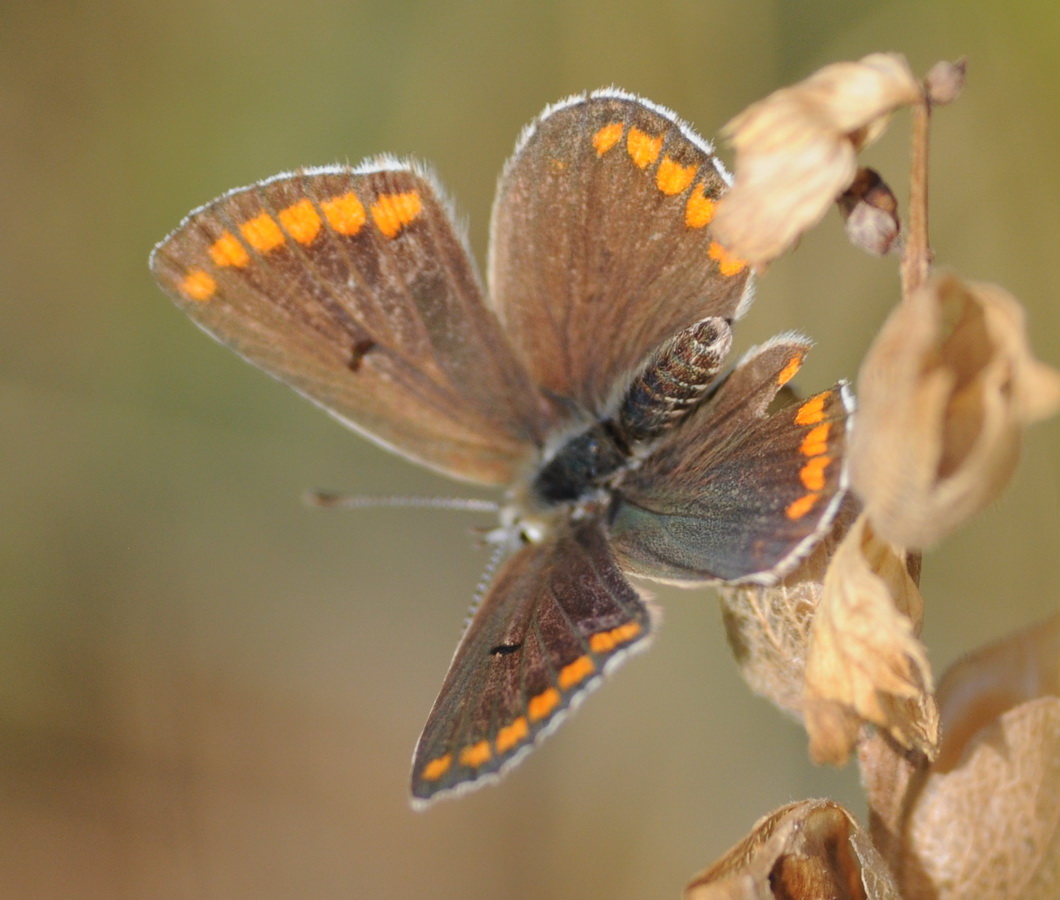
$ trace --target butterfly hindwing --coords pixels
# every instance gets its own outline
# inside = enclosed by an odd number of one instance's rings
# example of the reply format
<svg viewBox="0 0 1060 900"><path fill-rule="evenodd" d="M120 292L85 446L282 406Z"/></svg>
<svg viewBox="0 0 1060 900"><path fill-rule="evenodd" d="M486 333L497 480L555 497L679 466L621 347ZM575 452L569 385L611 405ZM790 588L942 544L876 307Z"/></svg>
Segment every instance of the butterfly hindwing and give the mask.
<svg viewBox="0 0 1060 900"><path fill-rule="evenodd" d="M293 387L348 424L386 446L450 475L488 483L507 482L541 442L548 413L484 299L473 263L432 178L411 166L388 162L356 169L337 167L290 173L228 194L194 212L153 252L152 269L163 287L200 326L252 362Z"/></svg>
<svg viewBox="0 0 1060 900"><path fill-rule="evenodd" d="M535 382L548 393L568 399L583 410L599 413L616 385L669 335L707 316L738 318L750 300L749 268L725 254L712 238L710 224L715 202L728 185L727 177L708 144L668 110L622 92L611 90L578 96L552 107L528 128L502 174L493 210L489 270L492 302Z"/></svg>
<svg viewBox="0 0 1060 900"><path fill-rule="evenodd" d="M420 738L413 763L412 792L415 801L424 802L443 792L462 789L496 775L515 763L539 738L552 729L575 701L629 651L646 645L652 628L650 608L617 568L599 524L586 522L563 528L560 534L543 542L525 545L505 562L469 624Z"/></svg>
<svg viewBox="0 0 1060 900"><path fill-rule="evenodd" d="M804 339L784 335L750 352L698 410L628 473L617 490L609 535L616 556L627 571L660 580L688 583L711 581L774 581L807 553L831 522L845 490L844 458L852 398L844 383L770 413L769 408L776 395L798 369L810 343Z"/></svg>

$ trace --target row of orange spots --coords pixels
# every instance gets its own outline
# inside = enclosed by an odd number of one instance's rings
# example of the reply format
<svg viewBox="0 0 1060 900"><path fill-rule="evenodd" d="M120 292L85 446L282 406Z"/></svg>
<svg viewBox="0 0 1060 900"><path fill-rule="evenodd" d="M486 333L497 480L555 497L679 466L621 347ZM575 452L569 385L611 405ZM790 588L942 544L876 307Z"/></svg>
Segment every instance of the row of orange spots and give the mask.
<svg viewBox="0 0 1060 900"><path fill-rule="evenodd" d="M799 408L795 417L795 424L811 428L800 445L800 453L807 458L800 471L800 479L807 492L789 505L786 510L786 515L793 520L803 517L816 505L825 486L825 471L832 461L832 457L827 455L828 439L832 424L823 421L825 404L832 392L825 392L805 401ZM789 362L781 376L791 367Z"/></svg>
<svg viewBox="0 0 1060 900"><path fill-rule="evenodd" d="M387 239L393 239L422 213L423 203L418 191L409 191L404 193L381 194L367 212L357 195L350 192L321 201L319 205L324 218L336 233L348 236L356 235L365 225L370 215L376 227ZM246 244L260 253L268 253L283 245L288 235L299 244L308 245L314 241L324 223L311 200L304 198L278 212L275 219L266 211L239 225L239 232ZM251 258L244 245L231 231L225 231L207 249L214 266L242 268L250 263ZM207 301L216 293L216 280L205 269L195 268L187 272L181 284L182 293L194 300Z"/></svg>
<svg viewBox="0 0 1060 900"><path fill-rule="evenodd" d="M693 184L700 168L696 165L683 166L666 154L655 172L656 187L664 194L672 197L682 193ZM635 127L630 127L626 140L626 149L631 160L639 169L645 169L656 162L662 149L664 134L653 137ZM715 202L706 195L706 185L700 181L688 196L685 207L685 227L696 229L706 227L714 218ZM598 156L602 156L619 143L625 127L622 122L613 122L597 130L592 137L592 144ZM709 248L710 258L718 262L721 274L728 277L737 274L746 268L746 262L730 254L719 244L712 242Z"/></svg>
<svg viewBox="0 0 1060 900"><path fill-rule="evenodd" d="M640 634L642 625L635 621L630 621L607 631L598 633L591 636L589 640L590 649L595 653L604 653L612 651L619 646L628 642Z"/></svg>
<svg viewBox="0 0 1060 900"><path fill-rule="evenodd" d="M494 754L503 755L530 737L530 723L546 720L561 703L562 695L555 687L549 687L528 700L526 715L519 716L506 726L499 729L493 747L486 738L463 748L458 753L458 763L470 768L477 768L489 761ZM641 633L642 625L632 621L589 637L589 646L594 653L609 652L632 640ZM596 665L587 653L560 669L557 680L561 690L569 690L582 682L596 671ZM422 778L427 781L436 781L450 769L453 759L452 753L447 753L428 762L423 768Z"/></svg>

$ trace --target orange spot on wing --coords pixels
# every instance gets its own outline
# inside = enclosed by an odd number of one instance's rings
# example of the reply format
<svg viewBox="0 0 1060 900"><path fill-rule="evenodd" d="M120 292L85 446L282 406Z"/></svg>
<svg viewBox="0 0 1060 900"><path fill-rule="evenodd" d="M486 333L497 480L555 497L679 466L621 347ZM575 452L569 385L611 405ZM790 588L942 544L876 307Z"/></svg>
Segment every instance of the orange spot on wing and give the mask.
<svg viewBox="0 0 1060 900"><path fill-rule="evenodd" d="M589 655L582 655L574 661L561 669L558 676L558 682L561 689L566 690L582 682L595 671L595 667Z"/></svg>
<svg viewBox="0 0 1060 900"><path fill-rule="evenodd" d="M719 263L719 272L725 276L731 276L739 273L746 267L747 262L729 253L723 246L716 242L711 242L708 250L708 254L711 259Z"/></svg>
<svg viewBox="0 0 1060 900"><path fill-rule="evenodd" d="M616 144L621 138L624 127L621 122L615 122L600 129L593 135L592 142L598 156L602 156Z"/></svg>
<svg viewBox="0 0 1060 900"><path fill-rule="evenodd" d="M438 779L448 771L452 762L452 754L447 754L429 761L424 767L422 773L422 779L429 781L433 781Z"/></svg>
<svg viewBox="0 0 1060 900"><path fill-rule="evenodd" d="M402 229L417 218L422 211L422 200L418 192L410 191L405 193L380 195L371 208L372 218L379 229L387 238L394 239Z"/></svg>
<svg viewBox="0 0 1060 900"><path fill-rule="evenodd" d="M804 486L810 491L821 491L825 485L825 470L831 462L831 457L824 455L814 457L804 464L800 471L800 478Z"/></svg>
<svg viewBox="0 0 1060 900"><path fill-rule="evenodd" d="M685 218L685 223L687 227L696 229L704 227L710 223L714 215L715 207L714 201L707 197L705 193L706 187L705 183L700 183L691 193L686 203Z"/></svg>
<svg viewBox="0 0 1060 900"><path fill-rule="evenodd" d="M527 738L529 734L527 719L521 715L508 725L499 729L495 743L497 754L503 754Z"/></svg>
<svg viewBox="0 0 1060 900"><path fill-rule="evenodd" d="M590 649L595 653L606 653L631 640L639 634L641 630L639 623L631 621L604 632L600 632L591 636L589 640Z"/></svg>
<svg viewBox="0 0 1060 900"><path fill-rule="evenodd" d="M800 369L803 361L801 355L795 355L789 361L778 375L776 381L777 385L782 386L789 382Z"/></svg>
<svg viewBox="0 0 1060 900"><path fill-rule="evenodd" d="M208 301L216 291L216 281L210 274L201 269L193 269L186 274L180 285L180 291L193 300L200 302Z"/></svg>
<svg viewBox="0 0 1060 900"><path fill-rule="evenodd" d="M547 718L559 704L561 699L559 692L554 688L549 688L529 699L527 710L530 720L535 722Z"/></svg>
<svg viewBox="0 0 1060 900"><path fill-rule="evenodd" d="M681 193L692 183L698 170L697 165L682 166L667 156L661 162L656 174L656 183L660 191L664 194L672 196Z"/></svg>
<svg viewBox="0 0 1060 900"><path fill-rule="evenodd" d="M311 201L306 198L282 210L278 214L279 221L290 236L300 244L307 245L313 241L321 228L322 222Z"/></svg>
<svg viewBox="0 0 1060 900"><path fill-rule="evenodd" d="M660 153L663 141L663 135L653 138L638 128L631 128L627 138L627 150L632 160L637 167L643 169L654 163Z"/></svg>
<svg viewBox="0 0 1060 900"><path fill-rule="evenodd" d="M789 519L796 520L801 518L810 512L821 496L816 493L808 493L793 502L786 508L785 513Z"/></svg>
<svg viewBox="0 0 1060 900"><path fill-rule="evenodd" d="M363 227L366 221L366 211L360 200L352 191L339 196L322 201L320 205L326 219L333 230L340 234L350 236L357 234Z"/></svg>
<svg viewBox="0 0 1060 900"><path fill-rule="evenodd" d="M795 423L802 426L816 425L822 421L824 417L824 404L828 397L827 393L816 396L804 402L799 408L796 414Z"/></svg>
<svg viewBox="0 0 1060 900"><path fill-rule="evenodd" d="M209 255L216 265L223 267L232 266L241 268L247 265L249 261L249 255L243 245L231 232L225 231L209 248Z"/></svg>
<svg viewBox="0 0 1060 900"><path fill-rule="evenodd" d="M482 740L474 744L464 748L460 753L459 760L461 764L473 768L477 768L489 760L492 756L492 752L488 740Z"/></svg>
<svg viewBox="0 0 1060 900"><path fill-rule="evenodd" d="M242 224L239 229L245 240L255 249L262 253L270 252L285 243L285 238L282 231L276 221L267 213L263 212L256 217Z"/></svg>
<svg viewBox="0 0 1060 900"><path fill-rule="evenodd" d="M813 428L804 438L800 447L800 452L807 457L812 457L820 455L826 452L828 448L828 438L831 427L830 423L823 423Z"/></svg>

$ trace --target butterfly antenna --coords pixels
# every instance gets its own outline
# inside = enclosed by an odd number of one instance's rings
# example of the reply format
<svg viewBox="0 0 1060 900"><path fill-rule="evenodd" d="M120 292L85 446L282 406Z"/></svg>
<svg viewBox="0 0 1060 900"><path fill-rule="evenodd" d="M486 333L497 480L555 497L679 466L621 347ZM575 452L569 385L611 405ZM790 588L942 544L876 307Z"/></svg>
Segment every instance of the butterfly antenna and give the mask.
<svg viewBox="0 0 1060 900"><path fill-rule="evenodd" d="M459 498L412 496L377 496L346 494L332 491L312 490L303 494L303 502L307 505L322 508L349 509L384 508L424 508L445 509L475 512L498 512L500 508L499 504L493 501L470 498Z"/></svg>

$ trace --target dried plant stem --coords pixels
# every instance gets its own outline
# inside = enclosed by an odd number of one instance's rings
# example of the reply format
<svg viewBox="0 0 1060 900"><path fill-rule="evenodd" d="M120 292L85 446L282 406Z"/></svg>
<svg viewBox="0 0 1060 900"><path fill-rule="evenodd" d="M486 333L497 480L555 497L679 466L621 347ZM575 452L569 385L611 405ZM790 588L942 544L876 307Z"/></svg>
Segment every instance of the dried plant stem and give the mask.
<svg viewBox="0 0 1060 900"><path fill-rule="evenodd" d="M907 297L926 282L930 273L932 256L928 235L928 160L931 102L925 89L914 108L909 207L909 230L902 257L901 272L903 298Z"/></svg>

